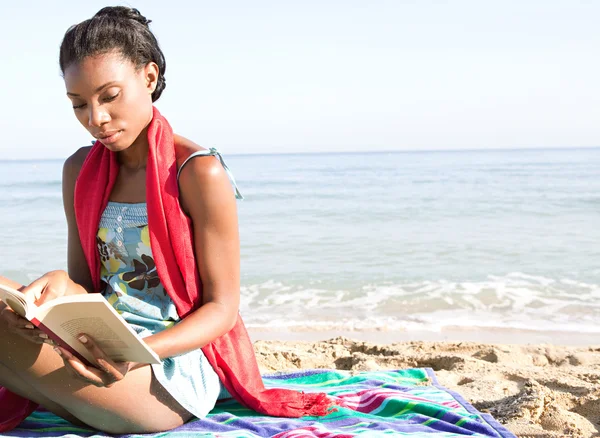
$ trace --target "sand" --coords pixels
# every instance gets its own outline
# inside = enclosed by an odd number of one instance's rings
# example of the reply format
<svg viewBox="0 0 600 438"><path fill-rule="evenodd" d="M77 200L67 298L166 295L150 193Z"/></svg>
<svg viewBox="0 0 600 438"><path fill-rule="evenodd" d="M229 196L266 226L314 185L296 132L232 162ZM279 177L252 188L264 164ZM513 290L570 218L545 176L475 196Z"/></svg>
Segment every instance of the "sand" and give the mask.
<svg viewBox="0 0 600 438"><path fill-rule="evenodd" d="M380 344L338 337L323 341L289 341L259 340L254 343L261 372L268 372L309 368L325 368L357 371L414 367L430 367L434 369L441 384L458 392L481 411L489 413L519 437L600 437L600 347L556 346L549 344L524 345L469 342L432 342L410 341Z"/></svg>

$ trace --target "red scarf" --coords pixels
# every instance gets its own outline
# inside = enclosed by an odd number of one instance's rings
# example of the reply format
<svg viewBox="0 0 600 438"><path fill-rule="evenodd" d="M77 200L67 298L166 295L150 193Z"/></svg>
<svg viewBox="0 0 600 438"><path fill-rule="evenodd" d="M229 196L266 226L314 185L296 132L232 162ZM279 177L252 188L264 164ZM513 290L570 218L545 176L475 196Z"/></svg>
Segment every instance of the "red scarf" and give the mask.
<svg viewBox="0 0 600 438"><path fill-rule="evenodd" d="M180 206L177 176L177 166L172 129L167 120L153 107L153 118L148 127L148 138L149 146L146 182L146 197L151 248L160 279L182 318L199 307L201 303L202 285L194 255L192 224L190 218L184 214ZM239 313L236 324L231 331L202 348L203 352L229 393L242 404L262 414L283 417L319 416L326 415L333 402L323 393L305 393L284 389L265 389L251 342ZM101 292L100 263L96 240L101 215L107 204L119 171L116 154L109 150L97 141L86 158L75 186L75 214L82 246L91 274L95 291ZM14 394L0 391L0 432L13 428L32 411L33 403L23 398L15 398Z"/></svg>
<svg viewBox="0 0 600 438"><path fill-rule="evenodd" d="M37 409L37 405L29 400L19 396L11 392L4 387L0 387L0 433L3 432L9 431L16 427L35 410Z"/></svg>

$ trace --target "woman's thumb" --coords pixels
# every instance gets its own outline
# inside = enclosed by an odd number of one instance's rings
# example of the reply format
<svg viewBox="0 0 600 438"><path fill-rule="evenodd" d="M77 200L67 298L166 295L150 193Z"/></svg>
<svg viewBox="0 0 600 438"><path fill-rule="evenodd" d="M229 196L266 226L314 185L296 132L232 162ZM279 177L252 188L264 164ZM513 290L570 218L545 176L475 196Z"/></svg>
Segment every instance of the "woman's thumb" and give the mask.
<svg viewBox="0 0 600 438"><path fill-rule="evenodd" d="M41 277L33 282L22 290L22 292L26 297L28 301L32 302L37 305L43 304L49 297L47 296L48 282L47 278Z"/></svg>

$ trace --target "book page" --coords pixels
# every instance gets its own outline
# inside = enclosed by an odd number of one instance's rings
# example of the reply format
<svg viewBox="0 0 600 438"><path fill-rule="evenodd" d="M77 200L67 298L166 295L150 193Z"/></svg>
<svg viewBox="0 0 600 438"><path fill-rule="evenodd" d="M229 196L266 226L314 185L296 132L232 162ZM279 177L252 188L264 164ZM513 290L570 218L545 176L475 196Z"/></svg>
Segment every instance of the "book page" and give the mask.
<svg viewBox="0 0 600 438"><path fill-rule="evenodd" d="M14 312L23 317L28 319L32 318L31 311L35 309L35 305L28 303L24 296L21 292L17 290L4 285L0 285L0 300L9 306ZM29 306L32 309L28 309Z"/></svg>
<svg viewBox="0 0 600 438"><path fill-rule="evenodd" d="M99 317L91 317L89 318L79 318L71 319L61 324L61 328L70 334L71 336L76 337L82 333L90 333L90 327L93 327L94 336L92 336L100 348L107 352L112 349L120 349L127 348L127 344L121 340L117 334Z"/></svg>
<svg viewBox="0 0 600 438"><path fill-rule="evenodd" d="M129 361L143 363L160 363L160 359L143 341L101 295L97 294L69 296L67 300L57 299L40 306L37 311L36 318L42 330L47 329L75 350L91 363L93 363L93 357L77 338L80 334L85 333L93 339L113 361ZM79 301L73 299L78 297Z"/></svg>

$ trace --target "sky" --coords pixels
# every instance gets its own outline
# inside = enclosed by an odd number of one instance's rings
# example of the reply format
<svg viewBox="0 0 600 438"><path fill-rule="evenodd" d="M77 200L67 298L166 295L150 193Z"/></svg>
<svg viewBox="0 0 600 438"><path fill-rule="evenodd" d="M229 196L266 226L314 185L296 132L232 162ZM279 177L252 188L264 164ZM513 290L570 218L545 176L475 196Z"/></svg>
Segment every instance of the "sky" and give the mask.
<svg viewBox="0 0 600 438"><path fill-rule="evenodd" d="M167 60L166 89L156 105L169 120L175 131L199 144L233 154L354 151L600 147L600 1L561 1L493 0L480 1L379 0L177 1L132 1L120 3L30 0L3 4L0 25L2 62L0 96L0 159L41 158L65 158L92 139L74 117L58 64L58 50L66 28L86 19L108 4L136 7L149 19Z"/></svg>

